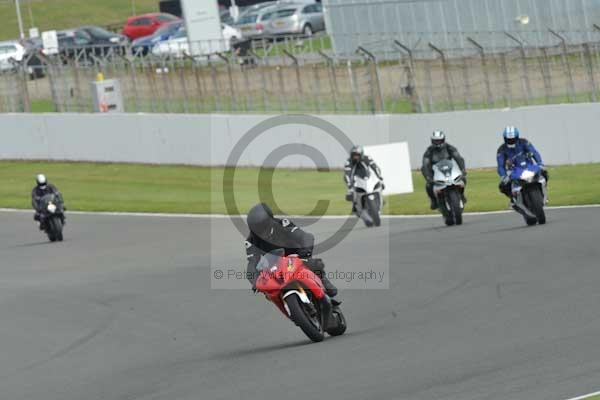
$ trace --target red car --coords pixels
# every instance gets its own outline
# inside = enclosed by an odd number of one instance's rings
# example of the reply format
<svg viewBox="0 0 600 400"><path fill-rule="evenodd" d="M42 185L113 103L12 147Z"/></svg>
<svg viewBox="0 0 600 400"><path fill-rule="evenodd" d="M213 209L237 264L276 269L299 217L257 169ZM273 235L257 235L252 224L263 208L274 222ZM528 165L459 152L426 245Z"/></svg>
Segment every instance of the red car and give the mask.
<svg viewBox="0 0 600 400"><path fill-rule="evenodd" d="M171 14L163 13L151 13L129 17L123 29L122 33L132 40L153 34L160 27L171 22L180 20L181 19Z"/></svg>

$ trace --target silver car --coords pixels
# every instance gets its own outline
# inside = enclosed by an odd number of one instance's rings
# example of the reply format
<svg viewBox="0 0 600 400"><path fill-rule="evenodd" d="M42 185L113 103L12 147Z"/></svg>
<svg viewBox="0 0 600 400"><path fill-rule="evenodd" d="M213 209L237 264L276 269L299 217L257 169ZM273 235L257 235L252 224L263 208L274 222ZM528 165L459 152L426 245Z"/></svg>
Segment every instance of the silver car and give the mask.
<svg viewBox="0 0 600 400"><path fill-rule="evenodd" d="M298 4L280 5L277 9L270 12L263 16L266 35L302 34L306 36L310 36L315 32L325 30L325 25L323 12L321 3L314 3L312 4Z"/></svg>
<svg viewBox="0 0 600 400"><path fill-rule="evenodd" d="M242 14L234 27L239 30L244 38L248 38L259 37L263 35L265 30L265 25L264 16L268 14L271 10L278 9L276 5L269 4L268 6L255 8Z"/></svg>

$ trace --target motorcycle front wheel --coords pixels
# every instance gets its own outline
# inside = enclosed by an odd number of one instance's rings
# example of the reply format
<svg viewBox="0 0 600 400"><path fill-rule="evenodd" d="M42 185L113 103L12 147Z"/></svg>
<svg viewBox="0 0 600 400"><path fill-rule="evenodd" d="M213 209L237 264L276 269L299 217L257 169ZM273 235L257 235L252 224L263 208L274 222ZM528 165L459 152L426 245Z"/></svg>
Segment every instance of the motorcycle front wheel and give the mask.
<svg viewBox="0 0 600 400"><path fill-rule="evenodd" d="M529 209L536 217L539 224L546 224L546 219L545 212L543 207L544 205L544 199L543 194L540 188L536 184L536 186L529 188L526 192L526 205Z"/></svg>
<svg viewBox="0 0 600 400"><path fill-rule="evenodd" d="M461 197L457 189L452 189L447 192L448 200L450 207L450 212L453 218L456 225L462 225L463 221L462 213L463 209L461 205Z"/></svg>
<svg viewBox="0 0 600 400"><path fill-rule="evenodd" d="M297 295L291 295L285 298L285 301L290 311L290 317L295 324L299 326L306 336L314 342L320 342L324 340L324 331L321 322L320 315L313 316L309 315L309 312Z"/></svg>
<svg viewBox="0 0 600 400"><path fill-rule="evenodd" d="M376 199L371 199L367 198L366 201L366 207L369 214L373 222L374 227L375 226L380 226L381 224L381 217L380 219L378 200Z"/></svg>
<svg viewBox="0 0 600 400"><path fill-rule="evenodd" d="M47 223L48 223L48 229L47 233L48 237L51 242L59 241L63 241L62 227L62 223L58 217L54 216L49 219Z"/></svg>

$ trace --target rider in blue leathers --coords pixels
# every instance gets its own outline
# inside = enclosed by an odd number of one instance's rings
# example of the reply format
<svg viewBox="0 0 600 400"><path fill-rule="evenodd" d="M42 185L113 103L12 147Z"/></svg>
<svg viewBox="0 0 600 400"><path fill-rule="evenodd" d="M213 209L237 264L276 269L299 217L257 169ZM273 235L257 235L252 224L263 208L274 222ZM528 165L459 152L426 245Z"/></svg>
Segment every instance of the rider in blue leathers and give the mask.
<svg viewBox="0 0 600 400"><path fill-rule="evenodd" d="M510 174L510 163L518 154L529 154L542 169L544 176L548 181L547 172L543 167L543 162L540 154L534 146L527 140L520 137L519 130L513 126L507 126L503 132L504 143L498 148L497 155L497 171L501 179L499 186L500 191L508 197L512 199Z"/></svg>

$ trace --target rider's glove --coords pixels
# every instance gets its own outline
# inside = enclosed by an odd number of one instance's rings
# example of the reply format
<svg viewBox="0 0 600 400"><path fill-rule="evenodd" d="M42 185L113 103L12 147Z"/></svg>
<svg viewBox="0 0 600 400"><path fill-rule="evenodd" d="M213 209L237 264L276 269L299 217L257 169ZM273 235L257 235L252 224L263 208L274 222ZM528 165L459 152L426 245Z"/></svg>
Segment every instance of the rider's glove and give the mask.
<svg viewBox="0 0 600 400"><path fill-rule="evenodd" d="M352 201L354 196L353 197L353 193L352 190L348 190L345 196L346 201Z"/></svg>
<svg viewBox="0 0 600 400"><path fill-rule="evenodd" d="M503 176L501 180L502 184L506 184L509 183L510 179L509 176L505 175L506 176Z"/></svg>

